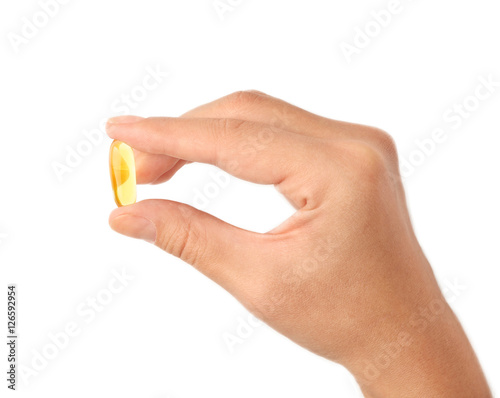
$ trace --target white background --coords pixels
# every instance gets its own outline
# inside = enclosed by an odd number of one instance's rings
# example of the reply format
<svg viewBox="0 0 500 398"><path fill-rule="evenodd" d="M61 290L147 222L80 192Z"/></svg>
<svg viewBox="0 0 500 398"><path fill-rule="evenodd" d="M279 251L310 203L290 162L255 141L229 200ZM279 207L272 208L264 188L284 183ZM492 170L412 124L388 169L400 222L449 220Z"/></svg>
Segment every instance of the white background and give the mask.
<svg viewBox="0 0 500 398"><path fill-rule="evenodd" d="M472 96L482 77L500 81L500 32L498 0L413 0L401 0L401 12L348 63L340 43L353 43L357 27L362 29L374 18L371 12L387 8L388 1L243 0L221 19L210 0L172 1L148 0L69 1L45 21L37 0L10 1L0 5L0 24L4 39L0 43L1 140L0 145L0 302L6 303L6 283L17 283L19 298L19 362L30 369L36 353L51 352L49 334L61 333L67 324L75 321L80 332L35 374L18 380L19 397L149 397L153 398L230 397L360 397L350 375L341 367L308 353L267 327L258 327L231 353L224 341L224 333L236 334L240 318L248 314L230 295L182 262L141 241L134 241L111 232L106 219L114 207L107 168L109 138L89 148L83 131L97 129L102 120L124 112L147 116L177 116L195 106L241 89L258 89L324 116L381 127L395 137L402 159L418 159L416 140L429 138L433 130L441 127L447 135L405 181L416 232L442 286L459 282L461 289L451 294L452 306L463 323L494 390L500 391L498 337L500 205L499 176L500 86L458 127L442 119L446 110ZM234 224L257 231L270 230L293 212L273 188L256 186L233 179L206 205L206 210ZM161 197L193 203L195 194L212 183L211 167L191 164L163 186L139 188L139 198ZM102 293L113 277L112 270L125 270L135 278L91 321L77 312L88 298ZM88 153L59 179L53 165L64 164L69 150L78 148ZM13 34L21 35L25 19L38 18L38 33L18 46L11 45ZM169 73L156 88L146 91L139 88L149 68L158 68ZM145 94L145 98L124 110L121 95ZM6 372L6 345L0 345L0 369ZM6 337L6 315L2 310L1 335ZM3 380L1 397L7 386Z"/></svg>

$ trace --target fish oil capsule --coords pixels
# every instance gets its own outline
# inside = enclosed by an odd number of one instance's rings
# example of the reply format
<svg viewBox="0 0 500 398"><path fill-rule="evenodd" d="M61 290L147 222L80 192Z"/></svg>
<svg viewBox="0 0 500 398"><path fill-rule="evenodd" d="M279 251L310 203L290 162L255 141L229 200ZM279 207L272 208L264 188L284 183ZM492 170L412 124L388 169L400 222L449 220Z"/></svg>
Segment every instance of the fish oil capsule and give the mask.
<svg viewBox="0 0 500 398"><path fill-rule="evenodd" d="M109 159L111 180L115 201L119 207L134 204L136 201L136 175L134 154L132 148L123 142L115 140L111 145Z"/></svg>

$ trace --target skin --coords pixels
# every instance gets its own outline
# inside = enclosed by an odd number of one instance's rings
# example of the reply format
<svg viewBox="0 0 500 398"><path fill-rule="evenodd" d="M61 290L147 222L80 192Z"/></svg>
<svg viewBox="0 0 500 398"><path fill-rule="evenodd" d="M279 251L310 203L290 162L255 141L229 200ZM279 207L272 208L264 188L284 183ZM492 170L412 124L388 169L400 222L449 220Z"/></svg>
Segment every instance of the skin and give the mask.
<svg viewBox="0 0 500 398"><path fill-rule="evenodd" d="M142 118L127 116L110 119L107 126L108 135L135 148L138 183L160 183L169 179L186 163L199 162L212 164L239 178L261 184L273 184L297 210L294 215L272 231L262 234L240 229L185 204L164 200L148 200L114 210L110 217L110 226L121 234L146 240L187 262L225 288L250 311L276 330L310 351L343 365L354 375L366 397L491 397L491 393L474 352L459 322L442 295L431 268L413 232L398 168L397 152L392 138L380 129L326 119L259 92L252 91L236 93L197 108L178 118Z"/></svg>

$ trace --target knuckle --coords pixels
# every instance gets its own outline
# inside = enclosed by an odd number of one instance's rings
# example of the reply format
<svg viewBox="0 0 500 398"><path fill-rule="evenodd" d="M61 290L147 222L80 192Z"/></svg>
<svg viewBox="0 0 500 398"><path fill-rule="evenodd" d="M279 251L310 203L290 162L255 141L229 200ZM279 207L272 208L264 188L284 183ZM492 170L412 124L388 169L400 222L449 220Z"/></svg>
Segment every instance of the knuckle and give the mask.
<svg viewBox="0 0 500 398"><path fill-rule="evenodd" d="M371 128L371 133L383 154L387 156L391 159L397 158L397 149L395 141L392 136L383 130L376 128Z"/></svg>
<svg viewBox="0 0 500 398"><path fill-rule="evenodd" d="M160 235L157 242L158 245L167 252L175 256L175 257L179 257L185 250L188 233L186 228L182 227L179 225L175 225L168 229L168 231L164 231Z"/></svg>
<svg viewBox="0 0 500 398"><path fill-rule="evenodd" d="M222 156L225 152L224 150L231 141L231 138L241 125L240 121L232 120L234 119L218 119L211 121L210 140L213 144L213 152L212 161L217 167L219 162L223 161Z"/></svg>
<svg viewBox="0 0 500 398"><path fill-rule="evenodd" d="M234 137L241 133L242 130L247 126L247 122L242 120L224 118L216 121L215 126L212 132L213 136L212 138L218 147L225 145L231 142Z"/></svg>
<svg viewBox="0 0 500 398"><path fill-rule="evenodd" d="M243 120L233 119L220 119L219 123L219 131L223 134L229 135L233 135L241 130L247 123L247 122Z"/></svg>
<svg viewBox="0 0 500 398"><path fill-rule="evenodd" d="M269 97L269 95L261 91L252 89L253 90L247 90L248 93L251 93L256 94L262 96Z"/></svg>
<svg viewBox="0 0 500 398"><path fill-rule="evenodd" d="M179 242L178 249L178 257L187 263L192 265L196 267L205 252L203 242L206 242L206 237L201 236L200 232L197 228L188 227L184 235L183 239Z"/></svg>
<svg viewBox="0 0 500 398"><path fill-rule="evenodd" d="M248 91L238 91L233 93L226 97L227 102L229 107L236 108L247 107L259 102L263 99L263 95L259 92L254 90Z"/></svg>
<svg viewBox="0 0 500 398"><path fill-rule="evenodd" d="M193 226L188 217L183 217L183 220L177 223L175 227L169 229L162 234L160 234L157 244L167 252L179 258L189 264L196 266L204 255L206 247L203 242L206 242L206 237L201 235L204 233Z"/></svg>
<svg viewBox="0 0 500 398"><path fill-rule="evenodd" d="M357 142L349 145L345 148L350 165L350 168L357 173L357 177L375 177L384 174L387 168L386 162L382 153L373 146L363 142Z"/></svg>

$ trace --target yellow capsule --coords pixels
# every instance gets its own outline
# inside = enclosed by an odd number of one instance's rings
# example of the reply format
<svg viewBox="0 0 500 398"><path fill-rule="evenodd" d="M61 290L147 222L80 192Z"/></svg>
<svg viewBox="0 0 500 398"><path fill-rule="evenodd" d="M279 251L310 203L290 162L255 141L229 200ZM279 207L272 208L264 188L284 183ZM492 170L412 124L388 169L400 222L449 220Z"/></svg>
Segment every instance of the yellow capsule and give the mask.
<svg viewBox="0 0 500 398"><path fill-rule="evenodd" d="M111 144L109 161L111 180L116 204L120 207L130 205L136 203L136 177L134 153L131 147L122 142L116 140Z"/></svg>

